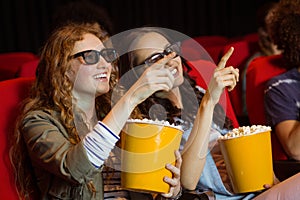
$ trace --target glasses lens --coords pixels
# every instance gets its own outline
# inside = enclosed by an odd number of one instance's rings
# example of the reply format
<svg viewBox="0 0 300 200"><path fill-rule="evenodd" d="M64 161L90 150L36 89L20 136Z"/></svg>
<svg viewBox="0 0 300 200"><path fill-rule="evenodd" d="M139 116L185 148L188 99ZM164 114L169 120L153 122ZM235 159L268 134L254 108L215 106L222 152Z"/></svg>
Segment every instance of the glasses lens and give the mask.
<svg viewBox="0 0 300 200"><path fill-rule="evenodd" d="M172 44L166 48L164 52L165 52L166 55L171 54L169 53L175 52L178 56L180 53L180 44L181 43L177 42L173 44Z"/></svg>
<svg viewBox="0 0 300 200"><path fill-rule="evenodd" d="M90 51L84 52L83 55L84 60L86 63L87 64L96 64L99 60L99 52L95 51L96 50L92 50Z"/></svg>
<svg viewBox="0 0 300 200"><path fill-rule="evenodd" d="M161 53L157 53L150 56L150 57L145 60L145 64L149 65L155 63L159 60L163 58L164 56L165 55Z"/></svg>
<svg viewBox="0 0 300 200"><path fill-rule="evenodd" d="M116 60L117 58L117 54L115 50L116 49L103 49L100 53L107 62L112 62Z"/></svg>
<svg viewBox="0 0 300 200"><path fill-rule="evenodd" d="M176 42L176 43L170 45L162 52L164 53L157 53L150 56L150 57L146 59L144 63L148 65L150 65L156 62L164 57L165 55L169 55L170 53L174 52L178 55L180 55L180 42Z"/></svg>

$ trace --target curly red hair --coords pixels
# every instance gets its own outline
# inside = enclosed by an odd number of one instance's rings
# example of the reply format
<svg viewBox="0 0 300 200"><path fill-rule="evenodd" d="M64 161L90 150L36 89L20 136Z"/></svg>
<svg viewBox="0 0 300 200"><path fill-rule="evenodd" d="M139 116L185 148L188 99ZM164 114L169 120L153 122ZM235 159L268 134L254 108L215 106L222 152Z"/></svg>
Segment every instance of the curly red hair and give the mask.
<svg viewBox="0 0 300 200"><path fill-rule="evenodd" d="M20 131L21 123L28 112L36 110L54 110L60 112L60 120L65 127L68 133L70 142L74 144L78 143L80 140L78 133L75 127L72 102L72 91L73 85L72 81L68 78L67 73L71 68L70 60L73 49L76 42L82 40L84 35L88 33L92 34L98 37L101 41L105 41L108 37L107 32L98 26L84 23L86 24L69 24L56 29L49 38L42 49L40 56L40 61L37 68L37 76L31 90L29 98L24 101L23 106L22 113L17 121L15 134L12 136L11 141L10 158L16 174L16 183L20 198L23 199L31 199L36 190L30 160L26 153L26 147L25 143L22 139L22 135ZM110 93L97 97L97 101L101 102L100 106L96 106L96 108L101 109L101 112L110 111ZM117 80L117 73L116 66L113 66L110 82L111 89ZM102 113L103 117L106 113Z"/></svg>

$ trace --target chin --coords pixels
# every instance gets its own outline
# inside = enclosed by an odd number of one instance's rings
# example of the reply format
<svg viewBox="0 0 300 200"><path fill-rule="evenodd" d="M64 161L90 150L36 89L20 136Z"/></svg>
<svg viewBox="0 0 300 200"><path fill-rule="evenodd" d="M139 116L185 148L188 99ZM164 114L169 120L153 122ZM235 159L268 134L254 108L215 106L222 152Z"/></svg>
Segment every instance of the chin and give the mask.
<svg viewBox="0 0 300 200"><path fill-rule="evenodd" d="M102 88L98 90L97 89L96 96L100 96L105 94L109 92L109 88L104 89Z"/></svg>

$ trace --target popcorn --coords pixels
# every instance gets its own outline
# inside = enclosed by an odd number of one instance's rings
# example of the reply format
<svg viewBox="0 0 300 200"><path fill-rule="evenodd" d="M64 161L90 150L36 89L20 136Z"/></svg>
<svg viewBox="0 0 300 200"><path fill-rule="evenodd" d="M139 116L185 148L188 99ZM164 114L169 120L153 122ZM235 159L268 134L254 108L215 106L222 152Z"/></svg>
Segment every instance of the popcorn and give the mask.
<svg viewBox="0 0 300 200"><path fill-rule="evenodd" d="M145 118L143 119L129 119L126 121L130 123L131 122L143 123L154 124L164 126L172 127L177 129L181 129L179 130L183 131L183 129L181 125L170 124L168 121L160 120L153 120Z"/></svg>
<svg viewBox="0 0 300 200"><path fill-rule="evenodd" d="M233 130L228 132L228 133L223 136L220 136L219 139L227 139L239 137L264 132L271 131L271 127L262 125L252 125L251 127L249 126L243 126L238 128L234 128Z"/></svg>

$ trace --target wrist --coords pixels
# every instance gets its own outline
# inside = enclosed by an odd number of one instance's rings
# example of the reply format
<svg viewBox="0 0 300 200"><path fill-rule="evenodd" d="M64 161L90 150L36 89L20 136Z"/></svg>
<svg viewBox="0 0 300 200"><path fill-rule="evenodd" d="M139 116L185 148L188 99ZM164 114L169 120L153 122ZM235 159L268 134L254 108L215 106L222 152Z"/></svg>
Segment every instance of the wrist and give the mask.
<svg viewBox="0 0 300 200"><path fill-rule="evenodd" d="M168 198L168 200L178 200L182 195L182 187L180 187L180 189L176 196Z"/></svg>
<svg viewBox="0 0 300 200"><path fill-rule="evenodd" d="M201 101L202 104L202 102L207 106L213 106L213 107L218 103L219 99L215 100L217 99L208 91L207 90L203 97Z"/></svg>
<svg viewBox="0 0 300 200"><path fill-rule="evenodd" d="M125 95L124 94L121 98L118 103L121 101L123 103L120 103L124 106L126 106L126 109L131 113L138 104L138 100L134 95L132 92L133 91L131 91L127 92Z"/></svg>

